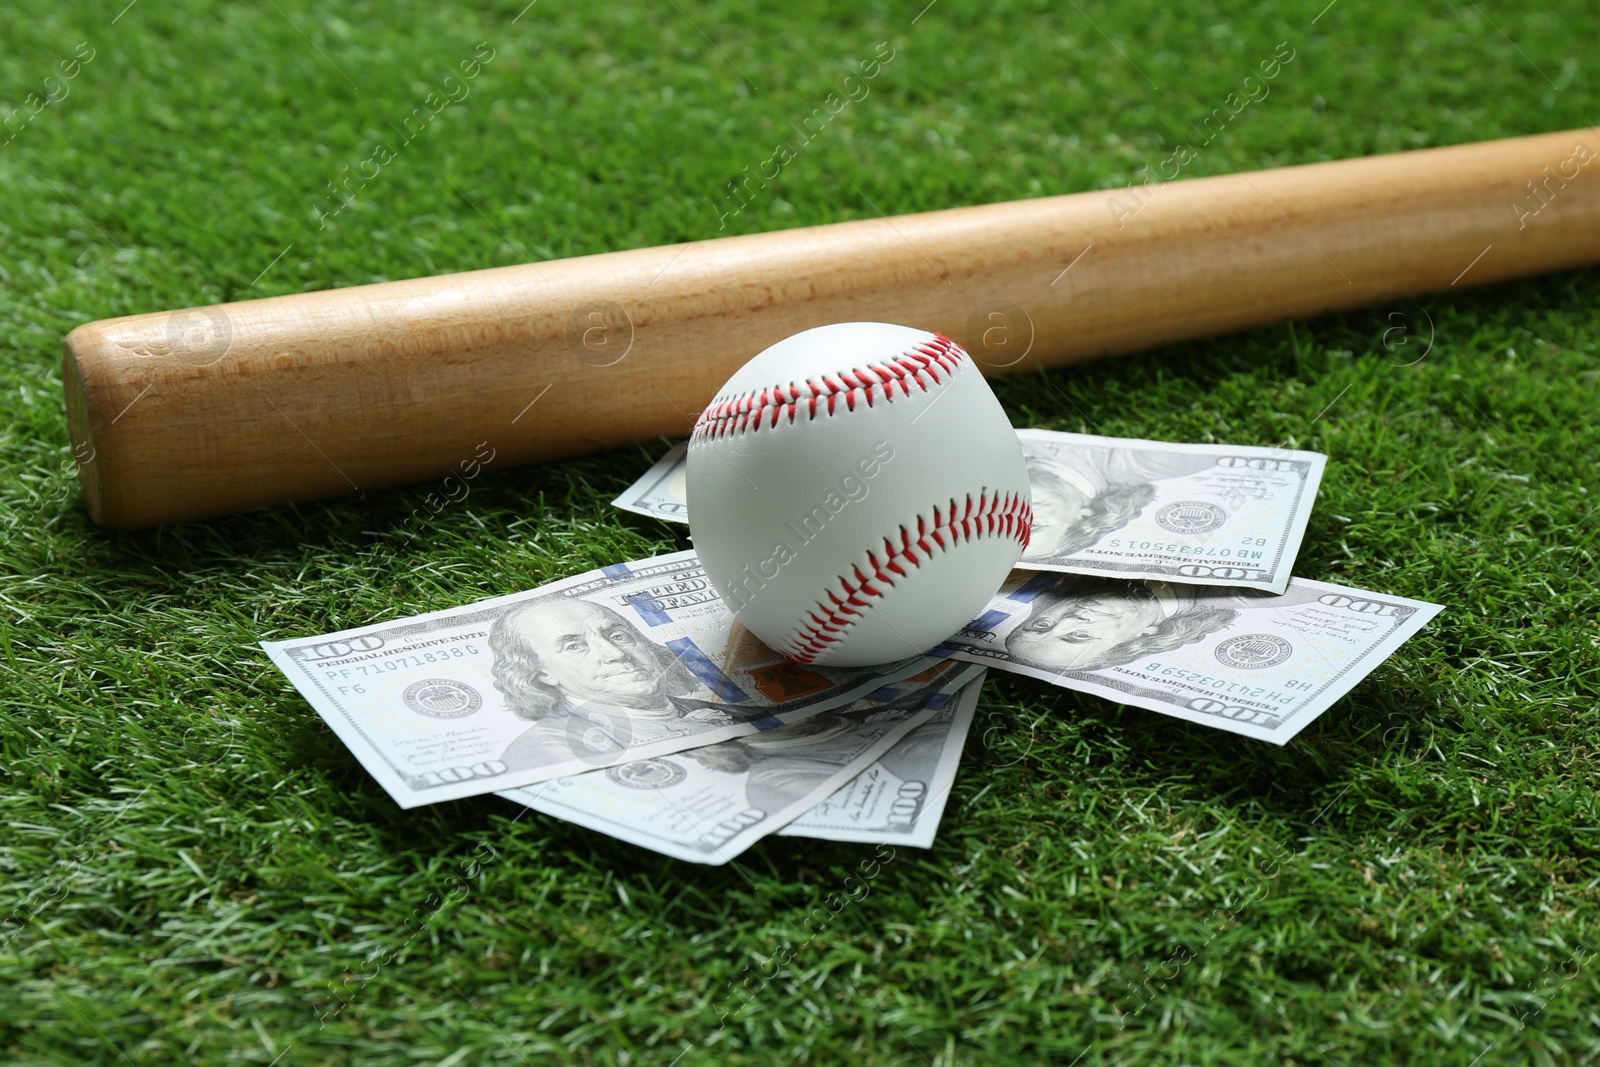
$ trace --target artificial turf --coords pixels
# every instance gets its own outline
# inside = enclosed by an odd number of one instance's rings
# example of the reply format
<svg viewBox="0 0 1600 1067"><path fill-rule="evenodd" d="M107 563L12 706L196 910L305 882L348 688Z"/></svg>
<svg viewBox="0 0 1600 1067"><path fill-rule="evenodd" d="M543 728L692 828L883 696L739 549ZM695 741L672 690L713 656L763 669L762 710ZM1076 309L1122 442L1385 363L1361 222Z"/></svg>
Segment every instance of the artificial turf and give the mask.
<svg viewBox="0 0 1600 1067"><path fill-rule="evenodd" d="M4 16L0 121L32 93L59 98L7 126L0 150L0 769L0 1063L334 1063L1558 1063L1600 1058L1596 524L1600 271L1435 296L996 383L1015 423L1106 434L1316 448L1332 458L1296 573L1446 604L1446 613L1285 749L1002 676L992 678L936 847L926 853L772 838L725 868L690 867L488 798L399 811L262 655L255 642L397 618L680 547L681 531L604 506L665 444L480 476L464 500L436 509L424 486L131 535L97 530L82 511L62 408L58 342L74 325L101 317L714 236L1125 184L1159 161L1284 41L1295 58L1185 169L1199 175L1585 126L1600 117L1593 76L1600 10L1581 0L1525 4L1313 0L1266 12L1241 3L695 3L140 3L25 0ZM723 220L725 183L761 163L883 41L895 56L762 195ZM328 189L385 143L392 153L375 178L338 199ZM463 96L401 143L412 110L439 90Z"/></svg>

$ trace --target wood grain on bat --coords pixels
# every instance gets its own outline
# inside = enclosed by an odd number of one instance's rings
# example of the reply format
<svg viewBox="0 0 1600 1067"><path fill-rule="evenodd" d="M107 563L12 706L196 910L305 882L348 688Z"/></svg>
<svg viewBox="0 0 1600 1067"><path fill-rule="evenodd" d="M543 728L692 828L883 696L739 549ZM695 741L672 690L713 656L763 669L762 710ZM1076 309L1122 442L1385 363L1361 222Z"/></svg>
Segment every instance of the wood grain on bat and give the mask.
<svg viewBox="0 0 1600 1067"><path fill-rule="evenodd" d="M1467 287L1600 260L1600 183L1591 164L1570 175L1575 146L1600 157L1600 134L1578 131L1241 174L836 224L105 320L77 327L63 343L68 417L86 503L96 522L124 528L213 517L257 506L397 485L455 473L488 442L496 467L580 453L662 435L682 436L725 377L756 352L796 330L845 319L890 321L940 331L970 348L988 374L1012 373L1441 289Z"/></svg>

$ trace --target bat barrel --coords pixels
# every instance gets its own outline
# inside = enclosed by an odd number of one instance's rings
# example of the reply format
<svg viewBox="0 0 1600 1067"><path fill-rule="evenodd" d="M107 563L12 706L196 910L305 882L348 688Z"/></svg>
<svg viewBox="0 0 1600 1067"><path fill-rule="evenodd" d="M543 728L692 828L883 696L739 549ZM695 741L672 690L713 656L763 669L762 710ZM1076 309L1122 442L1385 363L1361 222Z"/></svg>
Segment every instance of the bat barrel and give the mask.
<svg viewBox="0 0 1600 1067"><path fill-rule="evenodd" d="M1585 130L1201 179L1147 182L1143 186L836 224L103 320L75 328L64 341L65 402L86 505L94 521L119 529L202 519L291 500L308 500L586 452L653 437L683 435L722 382L754 353L798 330L841 320L889 321L938 331L965 345L987 374L1012 373L1422 293L1574 267L1600 260L1600 134Z"/></svg>

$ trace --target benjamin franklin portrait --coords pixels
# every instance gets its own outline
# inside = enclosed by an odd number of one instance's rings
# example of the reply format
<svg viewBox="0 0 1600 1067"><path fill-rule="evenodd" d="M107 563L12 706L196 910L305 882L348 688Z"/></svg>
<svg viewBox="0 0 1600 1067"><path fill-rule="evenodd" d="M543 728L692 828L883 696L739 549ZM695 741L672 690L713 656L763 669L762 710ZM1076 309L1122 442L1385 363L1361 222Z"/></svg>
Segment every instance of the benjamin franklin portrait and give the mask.
<svg viewBox="0 0 1600 1067"><path fill-rule="evenodd" d="M841 713L823 712L773 730L681 753L709 768L731 774L744 774L747 805L769 813L779 811L809 794L848 763L862 748L854 734L869 714L859 711ZM877 713L903 717L910 712L896 710Z"/></svg>
<svg viewBox="0 0 1600 1067"><path fill-rule="evenodd" d="M1237 609L1217 603L1229 599L1166 582L1126 582L1064 574L1051 588L1032 601L1027 619L1006 638L1006 649L1014 663L1054 672L1088 671L1123 664L1192 643L1231 624L1238 615Z"/></svg>
<svg viewBox="0 0 1600 1067"><path fill-rule="evenodd" d="M1034 521L1027 559L1041 561L1070 556L1094 545L1106 535L1131 523L1157 495L1156 481L1198 473L1214 465L1213 457L1161 453L1096 445L1063 445L1036 451L1025 442L1025 457L1030 481Z"/></svg>
<svg viewBox="0 0 1600 1067"><path fill-rule="evenodd" d="M701 686L671 651L651 641L622 614L608 607L576 599L542 597L514 607L495 621L489 637L494 682L512 712L533 724L511 743L501 758L512 771L583 758L598 765L621 756L630 746L681 736L734 722L728 711L706 706L710 701L691 699Z"/></svg>

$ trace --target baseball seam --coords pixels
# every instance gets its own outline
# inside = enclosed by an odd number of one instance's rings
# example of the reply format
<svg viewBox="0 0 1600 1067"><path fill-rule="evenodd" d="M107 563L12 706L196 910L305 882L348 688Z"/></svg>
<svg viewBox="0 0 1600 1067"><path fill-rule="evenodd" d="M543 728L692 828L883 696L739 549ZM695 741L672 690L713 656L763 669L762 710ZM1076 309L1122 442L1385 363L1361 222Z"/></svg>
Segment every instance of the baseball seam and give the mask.
<svg viewBox="0 0 1600 1067"><path fill-rule="evenodd" d="M1019 541L1024 552L1030 540L1032 518L1031 505L1020 493L991 494L984 488L975 504L969 493L963 510L953 497L945 509L935 506L931 523L918 514L914 536L905 524L899 527L898 544L893 536L884 539L882 552L867 550L867 568L855 564L850 574L842 574L806 614L806 620L777 650L790 659L809 665L830 646L841 640L845 632L872 606L872 599L881 600L895 584L895 576L907 577L907 566L918 567L936 552L947 552L960 543L987 536L1011 537Z"/></svg>
<svg viewBox="0 0 1600 1067"><path fill-rule="evenodd" d="M832 415L840 404L848 411L854 411L860 402L871 408L878 394L886 401L893 401L897 387L905 397L912 395L912 385L927 393L930 382L943 385L967 357L965 351L942 335L934 334L931 339L885 362L845 370L796 383L781 384L713 401L698 419L690 437L697 441L774 427L786 416L790 424L803 415L808 421L822 414Z"/></svg>

